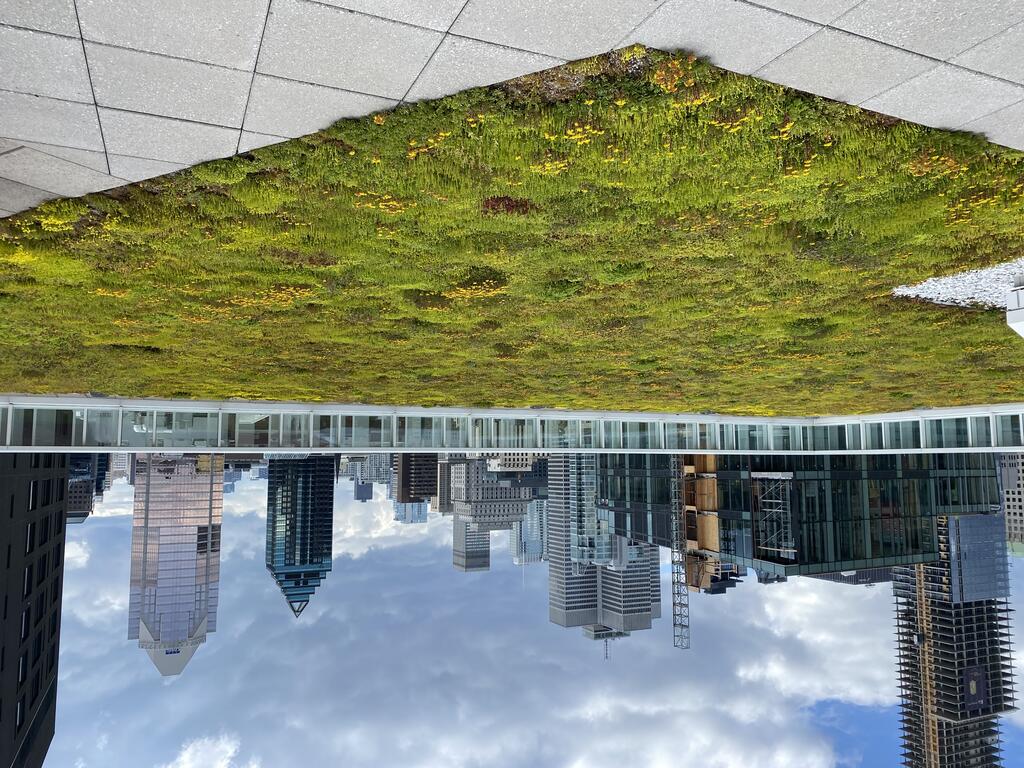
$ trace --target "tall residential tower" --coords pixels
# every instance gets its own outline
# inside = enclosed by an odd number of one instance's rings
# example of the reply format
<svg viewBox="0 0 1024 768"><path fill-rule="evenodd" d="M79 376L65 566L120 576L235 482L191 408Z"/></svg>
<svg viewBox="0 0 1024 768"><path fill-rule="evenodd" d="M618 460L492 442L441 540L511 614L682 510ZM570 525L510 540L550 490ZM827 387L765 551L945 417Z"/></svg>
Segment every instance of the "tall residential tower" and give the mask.
<svg viewBox="0 0 1024 768"><path fill-rule="evenodd" d="M55 721L64 559L67 468L67 456L60 454L0 454L0 497L11 506L0 517L0 550L6 550L6 560L0 560L3 576L3 610L0 626L0 767L41 768L54 735Z"/></svg>
<svg viewBox="0 0 1024 768"><path fill-rule="evenodd" d="M300 458L270 458L269 465L266 546L266 567L274 577L294 615L298 617L307 606L310 598L332 568L332 543L335 465L333 456L311 456Z"/></svg>

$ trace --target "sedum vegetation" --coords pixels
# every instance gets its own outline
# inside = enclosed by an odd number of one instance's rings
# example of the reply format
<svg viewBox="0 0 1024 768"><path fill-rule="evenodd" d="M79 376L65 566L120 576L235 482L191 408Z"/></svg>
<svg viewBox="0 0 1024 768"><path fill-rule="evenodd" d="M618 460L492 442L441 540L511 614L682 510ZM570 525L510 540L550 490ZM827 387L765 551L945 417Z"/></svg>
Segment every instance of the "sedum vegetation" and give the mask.
<svg viewBox="0 0 1024 768"><path fill-rule="evenodd" d="M103 194L54 202L0 223L0 387L9 391L215 398L242 397L395 403L714 411L749 414L861 412L1024 399L1023 342L1006 327L1001 313L941 307L892 298L894 285L1024 256L1024 156L969 135L927 129L724 71L694 59L633 48L488 88L336 125L314 135Z"/></svg>

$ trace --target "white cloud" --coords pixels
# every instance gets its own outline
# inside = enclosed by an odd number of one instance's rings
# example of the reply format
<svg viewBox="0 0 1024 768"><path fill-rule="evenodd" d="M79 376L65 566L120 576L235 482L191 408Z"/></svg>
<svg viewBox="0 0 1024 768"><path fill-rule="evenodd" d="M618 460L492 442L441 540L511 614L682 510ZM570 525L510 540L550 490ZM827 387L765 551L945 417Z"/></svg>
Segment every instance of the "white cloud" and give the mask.
<svg viewBox="0 0 1024 768"><path fill-rule="evenodd" d="M239 752L240 744L237 737L222 734L216 737L204 737L193 740L185 744L174 761L163 765L159 768L242 768L243 764L235 760ZM260 763L255 757L244 763L245 768L259 768Z"/></svg>
<svg viewBox="0 0 1024 768"><path fill-rule="evenodd" d="M772 634L776 640L764 644L764 651L739 666L737 673L742 679L766 682L785 694L810 702L833 698L866 706L888 706L898 702L891 591L886 584L869 587L842 585L809 578L797 578L782 586L748 592L743 596L755 598L755 602L733 608L738 618L753 629Z"/></svg>
<svg viewBox="0 0 1024 768"><path fill-rule="evenodd" d="M85 568L89 562L91 551L89 546L86 542L77 540L67 540L65 547L64 555L65 565L65 570L68 571Z"/></svg>
<svg viewBox="0 0 1024 768"><path fill-rule="evenodd" d="M407 545L414 542L428 543L437 546L451 545L451 520L432 513L426 524L395 524L392 502L386 498L386 486L375 484L373 498L366 502L355 501L353 497L353 484L343 478L335 486L334 526L333 531L333 556L361 557L372 549L380 549Z"/></svg>
<svg viewBox="0 0 1024 768"><path fill-rule="evenodd" d="M266 518L268 481L264 479L252 479L244 478L235 482L235 492L224 494L224 515L236 517L250 515L262 518Z"/></svg>
<svg viewBox="0 0 1024 768"><path fill-rule="evenodd" d="M134 486L129 485L126 479L118 477L104 493L102 501L96 503L91 516L96 518L107 517L129 516L133 514L134 494Z"/></svg>

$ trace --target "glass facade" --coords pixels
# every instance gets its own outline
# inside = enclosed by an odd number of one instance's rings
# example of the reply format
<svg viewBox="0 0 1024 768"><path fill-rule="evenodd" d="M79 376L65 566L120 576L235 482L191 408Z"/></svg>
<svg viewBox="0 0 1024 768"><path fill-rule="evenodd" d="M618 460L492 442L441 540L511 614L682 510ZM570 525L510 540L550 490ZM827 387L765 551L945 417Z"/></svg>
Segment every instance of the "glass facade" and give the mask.
<svg viewBox="0 0 1024 768"><path fill-rule="evenodd" d="M999 507L1001 500L995 456L981 453L876 455L725 455L708 467L699 456L621 453L598 456L597 505L599 518L607 521L618 535L673 548L688 544L726 562L777 575L816 574L924 562L934 559L937 548L935 524L936 516L983 513ZM677 516L685 513L686 524L680 532L673 528Z"/></svg>
<svg viewBox="0 0 1024 768"><path fill-rule="evenodd" d="M713 451L719 453L892 453L973 450L996 452L1004 448L1024 447L1023 406L993 406L847 418L744 418L693 414L633 414L556 411L466 410L353 407L231 401L211 403L123 401L83 398L13 398L0 407L0 449L113 447L153 452L168 448L189 448L244 452L253 449L364 450L387 449L583 451Z"/></svg>
<svg viewBox="0 0 1024 768"><path fill-rule="evenodd" d="M135 456L131 473L135 484L128 634L129 639L137 639L162 675L178 674L210 632L215 632L218 606L224 462L221 456L149 454Z"/></svg>

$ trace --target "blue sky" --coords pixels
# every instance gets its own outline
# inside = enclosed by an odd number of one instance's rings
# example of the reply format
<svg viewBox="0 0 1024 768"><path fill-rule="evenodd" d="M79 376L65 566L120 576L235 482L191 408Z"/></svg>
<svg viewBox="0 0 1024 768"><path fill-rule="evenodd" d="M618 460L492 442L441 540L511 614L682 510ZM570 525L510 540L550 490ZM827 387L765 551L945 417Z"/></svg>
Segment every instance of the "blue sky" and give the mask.
<svg viewBox="0 0 1024 768"><path fill-rule="evenodd" d="M126 639L131 488L117 483L95 516L69 533L56 733L47 768L268 768L287 765L404 766L677 766L698 760L708 768L815 768L896 764L898 740L889 588L856 588L803 579L769 587L747 582L725 596L692 596L693 645L687 653L673 649L668 584L664 585L663 615L652 629L612 643L607 662L601 644L547 622L547 566L513 567L504 535L495 535L491 573L461 574L452 569L450 521L434 517L424 525L398 525L379 487L373 503L352 502L350 484L342 482L336 493L334 569L299 620L295 620L263 563L266 481L241 481L225 503L219 626L179 678L162 679L142 650ZM1023 766L1024 716L1004 719L1009 767ZM1017 608L1024 593L1024 561L1017 560L1013 575Z"/></svg>

